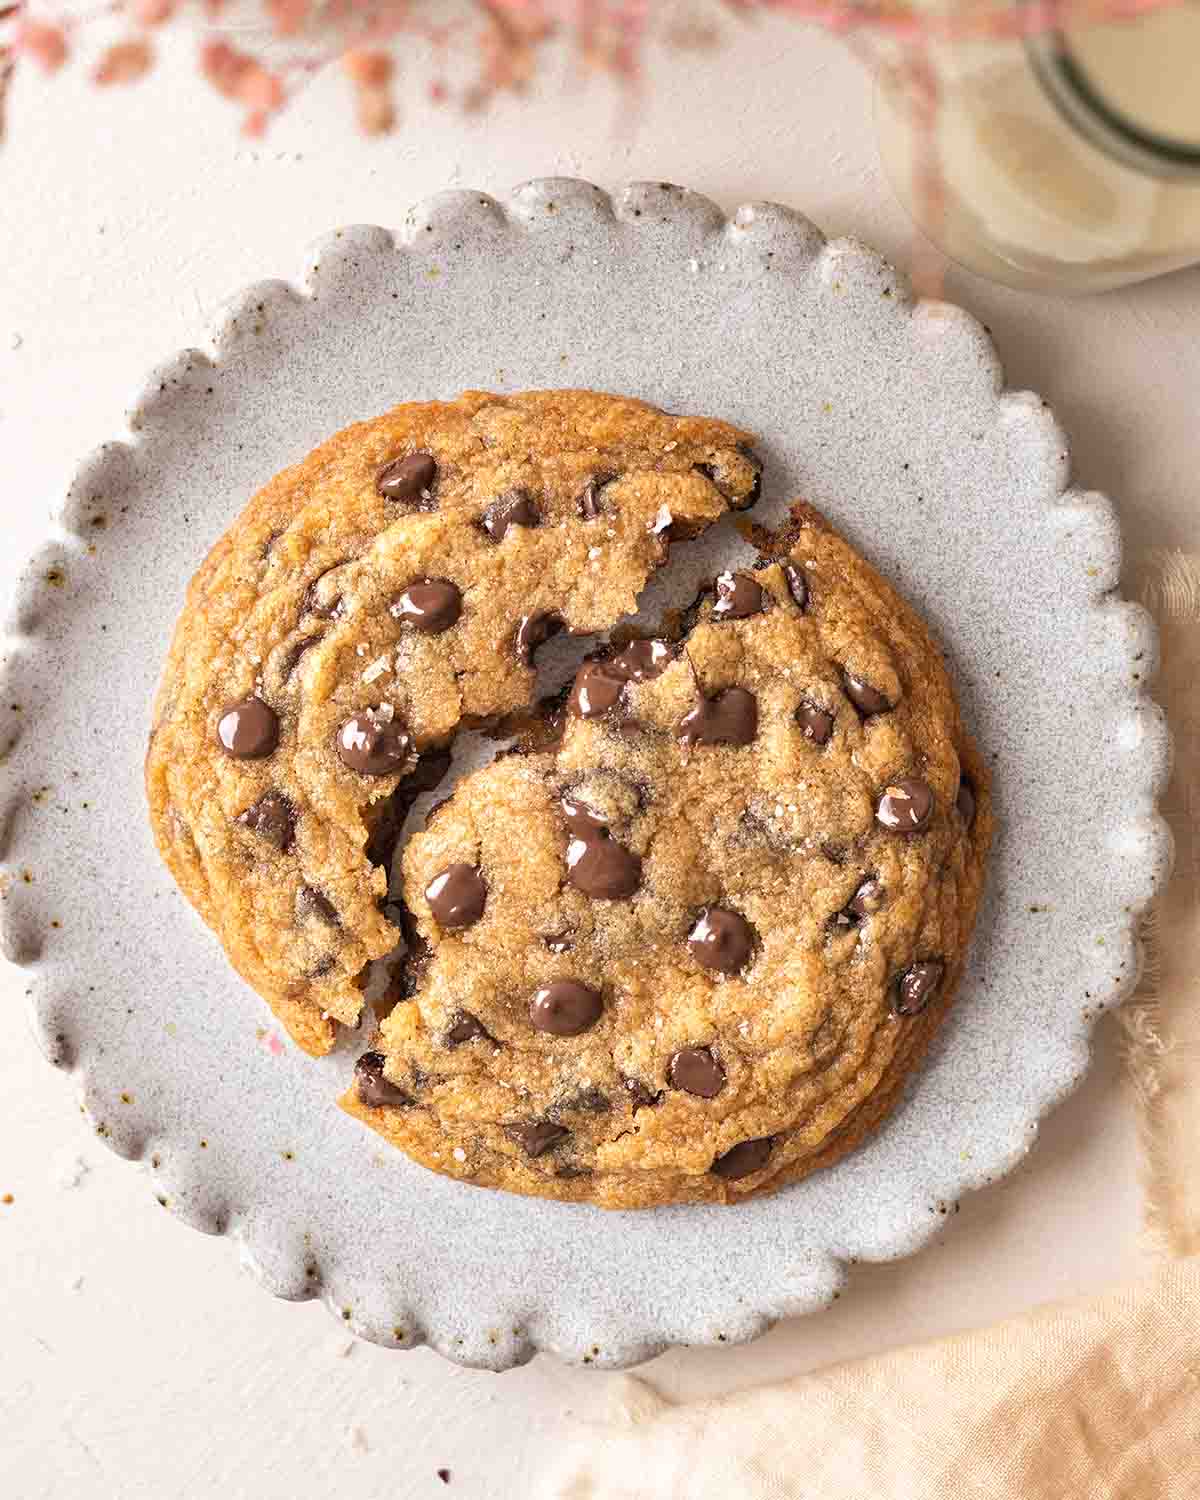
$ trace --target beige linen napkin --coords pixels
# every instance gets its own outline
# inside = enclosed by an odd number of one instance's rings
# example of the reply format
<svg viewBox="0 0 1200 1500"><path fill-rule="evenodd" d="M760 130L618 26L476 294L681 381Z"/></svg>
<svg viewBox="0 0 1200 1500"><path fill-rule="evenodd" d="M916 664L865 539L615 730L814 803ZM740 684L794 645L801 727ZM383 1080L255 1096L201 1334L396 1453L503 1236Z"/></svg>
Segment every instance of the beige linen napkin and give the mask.
<svg viewBox="0 0 1200 1500"><path fill-rule="evenodd" d="M1149 1279L1104 1295L1046 1308L995 1327L900 1350L718 1399L672 1407L637 1379L619 1382L617 1423L592 1428L543 1477L542 1495L557 1500L1148 1500L1200 1500L1200 901L1200 560L1173 553L1145 559L1134 574L1162 629L1163 665L1156 692L1168 709L1176 739L1176 769L1164 808L1178 840L1176 873L1147 926L1151 956L1142 992L1124 1011L1130 1078L1139 1098L1145 1155L1147 1227L1160 1264Z"/></svg>

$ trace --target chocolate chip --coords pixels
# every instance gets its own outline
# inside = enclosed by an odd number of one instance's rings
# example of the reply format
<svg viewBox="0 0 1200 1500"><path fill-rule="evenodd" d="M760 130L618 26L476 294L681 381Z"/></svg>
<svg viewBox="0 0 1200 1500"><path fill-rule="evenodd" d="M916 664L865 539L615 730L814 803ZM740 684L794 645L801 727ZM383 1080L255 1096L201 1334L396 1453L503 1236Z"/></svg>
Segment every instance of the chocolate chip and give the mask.
<svg viewBox="0 0 1200 1500"><path fill-rule="evenodd" d="M632 640L606 664L610 671L628 681L639 683L656 678L664 672L675 654L675 650L668 642L657 639Z"/></svg>
<svg viewBox="0 0 1200 1500"><path fill-rule="evenodd" d="M496 542L501 541L511 526L530 528L538 526L541 519L538 508L527 492L521 489L512 489L491 502L483 513L481 525Z"/></svg>
<svg viewBox="0 0 1200 1500"><path fill-rule="evenodd" d="M561 800L564 818L572 834L566 853L568 877L572 885L593 899L613 900L628 897L638 888L641 878L641 858L612 838L604 822L585 805L567 796Z"/></svg>
<svg viewBox="0 0 1200 1500"><path fill-rule="evenodd" d="M293 644L280 660L278 671L281 682L287 682L295 672L301 660L305 654L321 637L315 635L300 638Z"/></svg>
<svg viewBox="0 0 1200 1500"><path fill-rule="evenodd" d="M385 1056L379 1052L370 1051L361 1055L354 1066L357 1095L360 1102L369 1107L374 1108L391 1105L400 1106L412 1106L412 1097L394 1084L384 1076Z"/></svg>
<svg viewBox="0 0 1200 1500"><path fill-rule="evenodd" d="M764 591L758 583L743 573L727 571L716 577L716 602L713 609L714 616L719 619L742 619L762 611L764 600Z"/></svg>
<svg viewBox="0 0 1200 1500"><path fill-rule="evenodd" d="M584 839L603 835L607 830L607 825L604 819L585 804L574 797L564 796L561 800L561 809L568 828L576 838Z"/></svg>
<svg viewBox="0 0 1200 1500"><path fill-rule="evenodd" d="M391 607L391 613L402 622L425 634L440 634L452 627L460 618L462 610L462 593L455 584L446 580L426 579L411 584Z"/></svg>
<svg viewBox="0 0 1200 1500"><path fill-rule="evenodd" d="M532 666L534 652L551 637L563 629L564 623L558 615L548 612L541 612L521 617L515 635L515 647L520 661L527 666Z"/></svg>
<svg viewBox="0 0 1200 1500"><path fill-rule="evenodd" d="M708 1048L689 1047L676 1051L670 1060L668 1068L668 1078L672 1087L702 1098L714 1098L726 1084L726 1074Z"/></svg>
<svg viewBox="0 0 1200 1500"><path fill-rule="evenodd" d="M411 504L422 501L429 502L437 471L436 461L429 453L415 452L392 462L378 473L376 481L377 492L388 500Z"/></svg>
<svg viewBox="0 0 1200 1500"><path fill-rule="evenodd" d="M894 706L890 699L877 689L860 677L844 669L843 680L846 695L865 717L890 711Z"/></svg>
<svg viewBox="0 0 1200 1500"><path fill-rule="evenodd" d="M293 845L295 832L295 811L289 800L280 793L273 791L268 793L234 819L237 824L253 832L283 854Z"/></svg>
<svg viewBox="0 0 1200 1500"><path fill-rule="evenodd" d="M641 879L641 860L639 856L605 834L588 839L574 838L569 842L566 854L568 878L573 886L592 899L614 900L628 897L639 887Z"/></svg>
<svg viewBox="0 0 1200 1500"><path fill-rule="evenodd" d="M223 709L217 725L217 739L225 753L236 759L259 759L271 755L277 746L279 737L279 719L271 708L254 695L239 702L229 704Z"/></svg>
<svg viewBox="0 0 1200 1500"><path fill-rule="evenodd" d="M664 671L674 655L674 650L667 642L659 640L634 640L609 659L583 663L578 671L569 701L571 711L583 718L599 717L613 708L620 699L625 684L629 682L639 683L658 677Z"/></svg>
<svg viewBox="0 0 1200 1500"><path fill-rule="evenodd" d="M482 916L486 901L487 887L477 868L471 864L459 862L452 864L437 875L424 890L433 915L442 927L452 931L472 926Z"/></svg>
<svg viewBox="0 0 1200 1500"><path fill-rule="evenodd" d="M693 956L702 966L729 975L742 969L750 956L753 946L753 929L739 914L713 905L705 909L689 934L688 946Z"/></svg>
<svg viewBox="0 0 1200 1500"><path fill-rule="evenodd" d="M537 1120L506 1127L508 1133L522 1148L528 1156L536 1158L558 1145L570 1135L568 1130L548 1120Z"/></svg>
<svg viewBox="0 0 1200 1500"><path fill-rule="evenodd" d="M351 770L368 775L388 775L402 770L410 758L412 749L411 741L401 722L395 719L384 721L378 718L377 711L368 710L346 719L339 728L335 744L339 759Z"/></svg>
<svg viewBox="0 0 1200 1500"><path fill-rule="evenodd" d="M876 819L885 828L903 834L914 834L921 831L928 825L934 809L934 795L929 785L919 778L903 778L887 787L877 806Z"/></svg>
<svg viewBox="0 0 1200 1500"><path fill-rule="evenodd" d="M739 687L729 687L712 698L702 697L680 722L677 733L683 744L719 744L746 745L754 740L757 730L757 703L754 694Z"/></svg>
<svg viewBox="0 0 1200 1500"><path fill-rule="evenodd" d="M602 1014L602 1000L599 992L575 980L561 978L539 989L530 1003L529 1012L531 1022L535 1029L544 1033L565 1037L579 1035L593 1026Z"/></svg>
<svg viewBox="0 0 1200 1500"><path fill-rule="evenodd" d="M767 1163L774 1144L773 1136L742 1141L715 1159L710 1169L713 1174L728 1180L738 1180L759 1171Z"/></svg>
<svg viewBox="0 0 1200 1500"><path fill-rule="evenodd" d="M322 618L332 618L340 611L343 602L341 593L335 590L334 585L328 585L322 590L321 585L326 578L345 565L344 561L333 564L310 582L303 597L302 613L310 613Z"/></svg>
<svg viewBox="0 0 1200 1500"><path fill-rule="evenodd" d="M828 742L834 726L834 716L810 700L803 700L795 712L795 719L805 738L817 745L822 746Z"/></svg>
<svg viewBox="0 0 1200 1500"><path fill-rule="evenodd" d="M616 476L610 473L605 473L592 476L576 498L576 505L579 515L586 520L596 519L602 512L602 491Z"/></svg>
<svg viewBox="0 0 1200 1500"><path fill-rule="evenodd" d="M297 916L301 919L314 918L329 926L340 927L340 918L334 905L318 890L309 886L302 886L297 892L295 899L295 908Z"/></svg>
<svg viewBox="0 0 1200 1500"><path fill-rule="evenodd" d="M651 1107L657 1103L661 1097L661 1093L652 1092L646 1085L636 1078L627 1077L623 1079L624 1085L630 1095L633 1109Z"/></svg>
<svg viewBox="0 0 1200 1500"><path fill-rule="evenodd" d="M860 884L845 909L848 920L860 922L882 909L886 894L883 884L876 878L870 877Z"/></svg>
<svg viewBox="0 0 1200 1500"><path fill-rule="evenodd" d="M582 718L597 718L610 710L619 702L625 686L625 680L611 671L607 663L599 662L586 662L578 670L568 703L571 712Z"/></svg>
<svg viewBox="0 0 1200 1500"><path fill-rule="evenodd" d="M570 951L574 945L572 936L566 932L545 936L543 942L548 951L557 955Z"/></svg>
<svg viewBox="0 0 1200 1500"><path fill-rule="evenodd" d="M944 964L939 961L922 961L911 966L898 977L893 1005L897 1015L915 1016L926 1008L941 982L945 971Z"/></svg>
<svg viewBox="0 0 1200 1500"><path fill-rule="evenodd" d="M457 1047L477 1038L488 1038L489 1034L479 1020L471 1013L464 1011L457 1012L445 1034L445 1041L448 1046Z"/></svg>
<svg viewBox="0 0 1200 1500"><path fill-rule="evenodd" d="M956 798L956 808L968 829L972 827L975 820L976 810L976 796L972 785L969 780L963 777L960 782Z"/></svg>
<svg viewBox="0 0 1200 1500"><path fill-rule="evenodd" d="M802 568L791 562L782 564L782 569L791 597L801 612L807 611L809 603L809 587L807 577Z"/></svg>
<svg viewBox="0 0 1200 1500"><path fill-rule="evenodd" d="M739 451L742 455L751 465L754 471L754 475L750 489L745 499L733 501L733 508L738 510L752 507L761 496L764 464L762 458L746 445L739 445Z"/></svg>

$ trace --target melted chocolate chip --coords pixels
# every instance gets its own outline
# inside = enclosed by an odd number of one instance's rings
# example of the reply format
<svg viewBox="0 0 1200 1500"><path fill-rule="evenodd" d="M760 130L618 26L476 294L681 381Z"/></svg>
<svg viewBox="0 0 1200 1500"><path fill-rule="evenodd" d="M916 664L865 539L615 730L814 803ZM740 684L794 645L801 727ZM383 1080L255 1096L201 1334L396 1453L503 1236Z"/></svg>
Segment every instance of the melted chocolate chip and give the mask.
<svg viewBox="0 0 1200 1500"><path fill-rule="evenodd" d="M448 1046L457 1047L477 1038L488 1038L489 1034L479 1020L471 1013L464 1011L458 1011L445 1034L445 1041Z"/></svg>
<svg viewBox="0 0 1200 1500"><path fill-rule="evenodd" d="M608 836L602 835L590 839L574 838L569 842L566 855L568 878L573 886L592 899L613 900L627 898L638 888L641 880L641 861L639 856Z"/></svg>
<svg viewBox="0 0 1200 1500"><path fill-rule="evenodd" d="M417 452L398 459L387 465L378 475L376 481L377 492L388 500L410 504L421 502L429 503L432 498L432 490L437 474L437 466L433 456L424 452Z"/></svg>
<svg viewBox="0 0 1200 1500"><path fill-rule="evenodd" d="M848 903L845 910L849 919L857 922L861 922L881 909L885 901L886 893L884 886L878 879L871 877L861 883Z"/></svg>
<svg viewBox="0 0 1200 1500"><path fill-rule="evenodd" d="M309 886L302 886L297 892L295 899L295 908L297 916L301 919L314 918L329 926L340 927L341 923L336 907L318 890Z"/></svg>
<svg viewBox="0 0 1200 1500"><path fill-rule="evenodd" d="M890 699L877 689L860 677L844 669L843 678L845 692L857 709L865 716L870 716L889 712L894 706Z"/></svg>
<svg viewBox="0 0 1200 1500"><path fill-rule="evenodd" d="M914 834L926 829L934 809L934 795L927 783L918 778L902 778L886 788L877 805L876 819L885 828L903 834Z"/></svg>
<svg viewBox="0 0 1200 1500"><path fill-rule="evenodd" d="M460 618L462 610L462 593L455 584L446 580L426 579L410 585L391 607L391 613L402 622L425 634L440 634L452 627Z"/></svg>
<svg viewBox="0 0 1200 1500"><path fill-rule="evenodd" d="M972 785L969 780L963 777L960 782L956 798L956 808L968 829L972 827L975 820L976 810L976 796Z"/></svg>
<svg viewBox="0 0 1200 1500"><path fill-rule="evenodd" d="M564 623L558 615L548 612L543 612L524 616L520 619L515 635L515 648L520 661L527 666L532 666L535 651L551 637L563 629Z"/></svg>
<svg viewBox="0 0 1200 1500"><path fill-rule="evenodd" d="M608 669L625 680L639 683L656 678L664 672L675 654L673 647L665 641L657 639L632 640L606 664Z"/></svg>
<svg viewBox="0 0 1200 1500"><path fill-rule="evenodd" d="M677 732L678 738L686 745L709 745L718 744L747 745L754 740L757 730L757 702L753 693L738 687L729 687L712 698L702 697L680 722Z"/></svg>
<svg viewBox="0 0 1200 1500"><path fill-rule="evenodd" d="M582 839L600 836L607 832L607 825L604 819L584 803L570 796L564 796L561 800L561 809L568 828L576 838Z"/></svg>
<svg viewBox="0 0 1200 1500"><path fill-rule="evenodd" d="M754 615L762 610L764 602L764 591L757 582L745 574L726 571L716 577L716 601L712 614L719 619L741 619Z"/></svg>
<svg viewBox="0 0 1200 1500"><path fill-rule="evenodd" d="M385 1056L378 1052L370 1051L360 1056L355 1065L355 1076L357 1095L361 1103L372 1108L387 1106L412 1106L412 1097L394 1084L384 1076Z"/></svg>
<svg viewBox="0 0 1200 1500"><path fill-rule="evenodd" d="M278 669L280 680L285 683L292 677L304 655L321 638L315 635L300 638L293 644L280 660Z"/></svg>
<svg viewBox="0 0 1200 1500"><path fill-rule="evenodd" d="M641 878L641 858L612 838L604 822L582 803L567 797L562 799L563 815L572 834L566 853L568 877L572 885L593 899L613 900L628 897L638 888Z"/></svg>
<svg viewBox="0 0 1200 1500"><path fill-rule="evenodd" d="M433 915L444 929L457 930L471 926L482 917L486 902L487 887L477 868L469 863L453 863L437 875L426 888L425 895Z"/></svg>
<svg viewBox="0 0 1200 1500"><path fill-rule="evenodd" d="M762 458L746 445L739 445L739 450L752 466L754 474L750 490L745 498L733 502L733 509L746 509L752 507L761 496L764 464Z"/></svg>
<svg viewBox="0 0 1200 1500"><path fill-rule="evenodd" d="M742 1141L714 1160L710 1169L713 1174L728 1180L737 1180L753 1174L766 1165L774 1144L773 1136Z"/></svg>
<svg viewBox="0 0 1200 1500"><path fill-rule="evenodd" d="M329 588L322 590L320 586L325 578L343 566L345 562L339 562L326 569L309 583L303 599L302 613L310 613L322 618L333 618L339 611L343 602L340 592L331 592Z"/></svg>
<svg viewBox="0 0 1200 1500"><path fill-rule="evenodd" d="M282 853L290 849L294 841L295 829L295 811L289 800L280 793L272 791L267 793L257 802L236 817L235 823L251 831Z"/></svg>
<svg viewBox="0 0 1200 1500"><path fill-rule="evenodd" d="M944 964L939 961L922 961L911 966L898 977L893 1005L897 1015L915 1016L926 1008L941 982L945 971Z"/></svg>
<svg viewBox="0 0 1200 1500"><path fill-rule="evenodd" d="M576 498L576 505L579 515L586 520L596 519L603 511L602 496L603 490L616 476L609 473L595 475L589 479Z"/></svg>
<svg viewBox="0 0 1200 1500"><path fill-rule="evenodd" d="M739 914L720 907L707 907L689 933L688 946L694 958L704 967L729 975L742 969L750 956L753 946L753 929Z"/></svg>
<svg viewBox="0 0 1200 1500"><path fill-rule="evenodd" d="M639 1079L627 1077L622 1081L630 1096L633 1109L651 1107L658 1103L662 1093L653 1092L648 1088Z"/></svg>
<svg viewBox="0 0 1200 1500"><path fill-rule="evenodd" d="M338 756L349 769L365 775L388 775L403 769L411 755L411 741L401 722L394 719L387 722L378 719L371 710L347 718L338 729L335 743Z"/></svg>
<svg viewBox="0 0 1200 1500"><path fill-rule="evenodd" d="M782 564L782 570L791 596L800 611L804 612L808 609L810 595L807 577L802 568L791 562Z"/></svg>
<svg viewBox="0 0 1200 1500"><path fill-rule="evenodd" d="M625 679L611 671L609 665L603 662L585 662L578 670L568 703L571 712L581 718L597 718L610 710L620 701L625 685Z"/></svg>
<svg viewBox="0 0 1200 1500"><path fill-rule="evenodd" d="M238 702L230 704L223 709L217 725L217 740L224 752L236 759L259 759L271 755L277 746L279 737L279 719L272 709L259 698L252 696Z"/></svg>
<svg viewBox="0 0 1200 1500"><path fill-rule="evenodd" d="M506 1127L509 1134L530 1157L536 1158L557 1146L569 1136L569 1130L548 1120L537 1120Z"/></svg>
<svg viewBox="0 0 1200 1500"><path fill-rule="evenodd" d="M591 1028L599 1018L603 1009L601 996L598 992L576 980L564 979L554 981L538 990L530 1003L529 1012L532 1025L540 1032L566 1037L578 1035Z"/></svg>
<svg viewBox="0 0 1200 1500"><path fill-rule="evenodd" d="M491 502L483 513L481 523L485 531L497 542L501 541L511 526L530 528L538 526L541 519L538 508L527 492L521 489L513 489Z"/></svg>
<svg viewBox="0 0 1200 1500"><path fill-rule="evenodd" d="M725 1087L726 1074L709 1049L690 1047L674 1052L668 1067L668 1078L672 1087L702 1098L713 1098Z"/></svg>
<svg viewBox="0 0 1200 1500"><path fill-rule="evenodd" d="M803 700L795 712L795 719L805 738L819 746L826 745L833 731L834 719L829 712L809 700Z"/></svg>
<svg viewBox="0 0 1200 1500"><path fill-rule="evenodd" d="M630 682L640 683L658 677L666 668L674 654L673 648L663 640L634 640L609 659L585 662L578 671L569 700L569 709L578 716L586 718L599 717L611 710L619 702L625 685Z"/></svg>

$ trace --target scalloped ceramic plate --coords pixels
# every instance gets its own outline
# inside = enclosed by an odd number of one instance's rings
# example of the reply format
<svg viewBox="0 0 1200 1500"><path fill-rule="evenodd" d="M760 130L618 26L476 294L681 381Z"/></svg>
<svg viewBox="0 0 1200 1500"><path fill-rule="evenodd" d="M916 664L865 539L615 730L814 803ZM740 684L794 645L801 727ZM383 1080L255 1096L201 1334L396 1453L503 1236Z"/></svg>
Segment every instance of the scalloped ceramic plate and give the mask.
<svg viewBox="0 0 1200 1500"><path fill-rule="evenodd" d="M1039 1118L1082 1077L1093 1019L1131 989L1139 966L1134 926L1169 863L1169 839L1154 809L1169 757L1163 718L1143 692L1157 649L1150 618L1116 596L1120 536L1108 501L1069 490L1066 441L1042 401L1003 391L997 357L978 323L955 307L916 302L890 265L854 241L827 242L803 216L774 205L743 206L729 221L705 198L665 185L633 185L614 199L579 181L537 181L502 205L474 192L446 193L413 210L397 237L375 227L339 230L311 256L301 289L267 282L238 297L205 352L187 351L152 375L129 418L130 435L87 460L61 512L62 532L35 557L18 589L4 687L6 897L1 906L6 955L24 968L36 1027L51 1061L75 1072L94 1129L119 1153L142 1160L165 1206L200 1229L232 1235L260 1283L280 1297L322 1296L359 1334L389 1345L428 1342L459 1361L503 1369L542 1347L607 1366L640 1361L673 1342L741 1341L830 1299L850 1258L892 1258L918 1249L938 1221L935 1206L1008 1170L1032 1144ZM764 1201L620 1214L474 1190L416 1168L336 1109L356 1047L315 1063L282 1040L160 866L145 819L141 778L149 699L185 585L207 549L258 486L342 425L408 399L566 384L629 392L670 408L718 414L762 434L767 521L798 493L809 497L921 608L948 651L968 720L995 767L999 835L967 984L929 1063L885 1130L839 1165ZM672 560L679 596L739 545L727 528Z"/></svg>

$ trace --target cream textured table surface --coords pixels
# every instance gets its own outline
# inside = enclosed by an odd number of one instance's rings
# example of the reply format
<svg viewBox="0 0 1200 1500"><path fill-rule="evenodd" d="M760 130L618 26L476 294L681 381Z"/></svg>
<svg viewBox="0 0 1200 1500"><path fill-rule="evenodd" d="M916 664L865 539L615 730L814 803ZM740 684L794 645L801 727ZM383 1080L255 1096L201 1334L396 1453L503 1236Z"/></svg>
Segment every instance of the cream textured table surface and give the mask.
<svg viewBox="0 0 1200 1500"><path fill-rule="evenodd" d="M670 179L703 191L729 209L748 199L778 199L803 209L830 233L857 233L906 266L911 232L879 172L866 73L835 41L779 20L748 27L723 17L720 53L652 57L649 84L632 111L605 82L579 83L558 67L532 96L469 119L425 104L413 87L399 134L374 143L355 136L342 79L320 78L264 143L240 140L232 114L190 84L185 43L144 86L97 96L70 78L14 91L10 139L0 152L0 442L4 471L0 591L8 587L21 553L38 538L77 458L121 429L124 401L154 362L201 338L220 300L256 278L298 275L305 243L333 226L362 221L395 226L410 203L445 186L476 186L499 196L527 176L579 174L608 187L636 178ZM0 1057L0 1193L14 1196L0 1214L0 1494L13 1500L300 1500L518 1496L570 1422L602 1409L607 1377L542 1359L500 1377L453 1367L425 1349L402 1355L352 1343L320 1306L276 1303L251 1284L227 1243L199 1236L163 1215L140 1171L111 1157L81 1124L67 1081L44 1066L23 1025L20 973L0 967L0 1002L12 1019ZM1133 1110L1120 1082L1116 1026L1104 1024L1086 1085L1049 1120L1028 1162L1001 1185L967 1199L937 1243L905 1263L859 1268L831 1311L785 1324L749 1348L672 1351L641 1372L673 1398L723 1391L1016 1313L1041 1300L1101 1288L1139 1268L1139 1192ZM1200 269L1094 301L1063 302L1016 295L951 271L946 291L989 324L1013 385L1034 387L1050 401L1072 435L1077 479L1114 494L1125 516L1130 550L1196 542L1198 448L1194 412L1200 381ZM78 892L78 900L103 903L102 887Z"/></svg>

